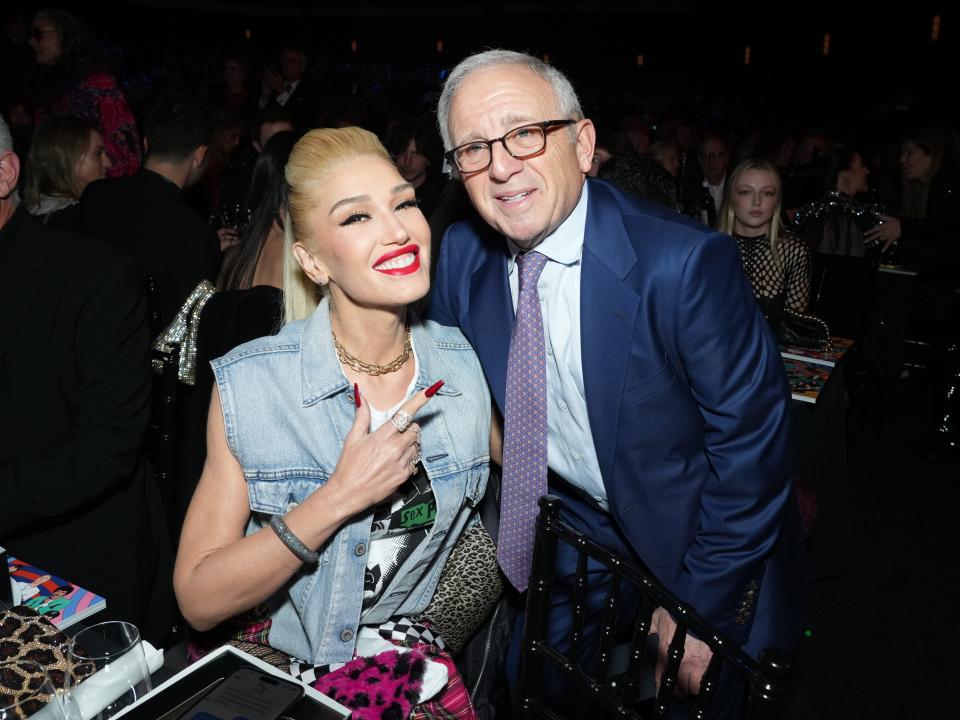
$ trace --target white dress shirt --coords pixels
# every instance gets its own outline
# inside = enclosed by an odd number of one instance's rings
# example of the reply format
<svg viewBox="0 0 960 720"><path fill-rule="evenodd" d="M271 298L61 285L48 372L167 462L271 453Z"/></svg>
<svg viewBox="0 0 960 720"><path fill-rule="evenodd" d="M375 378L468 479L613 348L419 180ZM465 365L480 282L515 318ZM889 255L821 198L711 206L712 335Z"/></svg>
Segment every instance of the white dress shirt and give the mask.
<svg viewBox="0 0 960 720"><path fill-rule="evenodd" d="M537 282L545 335L547 370L547 385L548 465L554 472L591 497L604 509L608 509L606 494L591 433L585 396L581 349L580 304L581 265L588 201L588 190L585 183L579 202L569 216L534 249L549 258ZM521 249L507 239L511 257L508 263L508 277L514 309L517 304L519 279L515 259Z"/></svg>
<svg viewBox="0 0 960 720"><path fill-rule="evenodd" d="M284 90L277 95L274 99L281 106L285 106L285 105L295 91L301 80L296 80L285 84ZM262 109L270 102L269 98L260 97L258 104Z"/></svg>

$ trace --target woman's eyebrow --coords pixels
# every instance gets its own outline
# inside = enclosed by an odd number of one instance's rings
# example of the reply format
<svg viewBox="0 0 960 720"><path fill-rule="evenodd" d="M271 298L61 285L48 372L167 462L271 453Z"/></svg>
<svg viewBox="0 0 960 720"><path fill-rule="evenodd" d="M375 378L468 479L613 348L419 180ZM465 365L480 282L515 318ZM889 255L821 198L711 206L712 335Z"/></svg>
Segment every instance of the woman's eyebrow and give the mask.
<svg viewBox="0 0 960 720"><path fill-rule="evenodd" d="M329 214L333 214L335 210L344 205L370 201L371 200L370 195L363 195L353 196L342 199L334 204L331 209Z"/></svg>

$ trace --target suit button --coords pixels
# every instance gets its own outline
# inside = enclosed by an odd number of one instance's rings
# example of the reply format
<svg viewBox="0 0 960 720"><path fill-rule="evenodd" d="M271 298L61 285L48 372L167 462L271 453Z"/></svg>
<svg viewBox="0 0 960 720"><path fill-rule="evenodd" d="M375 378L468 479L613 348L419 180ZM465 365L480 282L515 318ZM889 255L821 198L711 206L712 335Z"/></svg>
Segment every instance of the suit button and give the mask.
<svg viewBox="0 0 960 720"><path fill-rule="evenodd" d="M356 556L360 557L364 555L366 551L366 545L363 543L359 543L355 546L354 551Z"/></svg>
<svg viewBox="0 0 960 720"><path fill-rule="evenodd" d="M342 631L340 638L343 642L348 642L352 640L354 636L354 632L349 628Z"/></svg>

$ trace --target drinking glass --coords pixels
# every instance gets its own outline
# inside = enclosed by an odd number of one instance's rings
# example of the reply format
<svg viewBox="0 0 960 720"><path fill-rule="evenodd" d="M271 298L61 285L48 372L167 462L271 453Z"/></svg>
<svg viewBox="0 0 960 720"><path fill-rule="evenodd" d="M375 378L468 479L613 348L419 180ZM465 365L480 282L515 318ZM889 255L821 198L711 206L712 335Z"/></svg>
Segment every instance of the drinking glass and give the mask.
<svg viewBox="0 0 960 720"><path fill-rule="evenodd" d="M27 717L36 720L69 720L65 708L65 698L57 693L51 680L44 667L38 664L24 661L0 662L0 720L22 720Z"/></svg>
<svg viewBox="0 0 960 720"><path fill-rule="evenodd" d="M100 720L107 720L148 693L153 688L138 630L134 624L118 621L107 621L84 629L75 635L68 649L68 656L76 668L71 678L69 694L74 705L80 709L84 716Z"/></svg>

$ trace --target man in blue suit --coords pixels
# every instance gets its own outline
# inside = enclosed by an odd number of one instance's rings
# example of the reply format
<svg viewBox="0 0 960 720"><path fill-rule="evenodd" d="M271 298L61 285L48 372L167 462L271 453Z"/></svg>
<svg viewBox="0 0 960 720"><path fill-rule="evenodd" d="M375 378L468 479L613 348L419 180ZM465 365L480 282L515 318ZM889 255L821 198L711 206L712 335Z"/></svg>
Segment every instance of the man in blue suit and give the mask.
<svg viewBox="0 0 960 720"><path fill-rule="evenodd" d="M535 286L541 312L546 364L546 439L550 492L563 497L567 519L594 538L641 561L676 594L754 655L766 645L792 649L799 634L803 580L802 559L788 472L787 420L789 396L779 352L759 313L733 240L667 210L632 198L604 182L585 179L594 152L595 128L583 115L573 88L560 72L530 56L504 51L490 51L469 57L451 72L440 101L437 117L448 154L483 222L454 224L443 239L430 315L441 323L459 326L477 350L497 405L507 417L505 444L510 445L509 357L518 295L518 265L531 249L547 258ZM681 671L681 685L694 693L711 654L703 643L690 637ZM562 638L569 597L555 595L554 635ZM673 619L661 609L653 618L662 642L672 636ZM572 555L558 557L558 574L572 576ZM504 498L510 490L505 456ZM599 598L591 619L598 622ZM504 505L499 533L503 544Z"/></svg>

